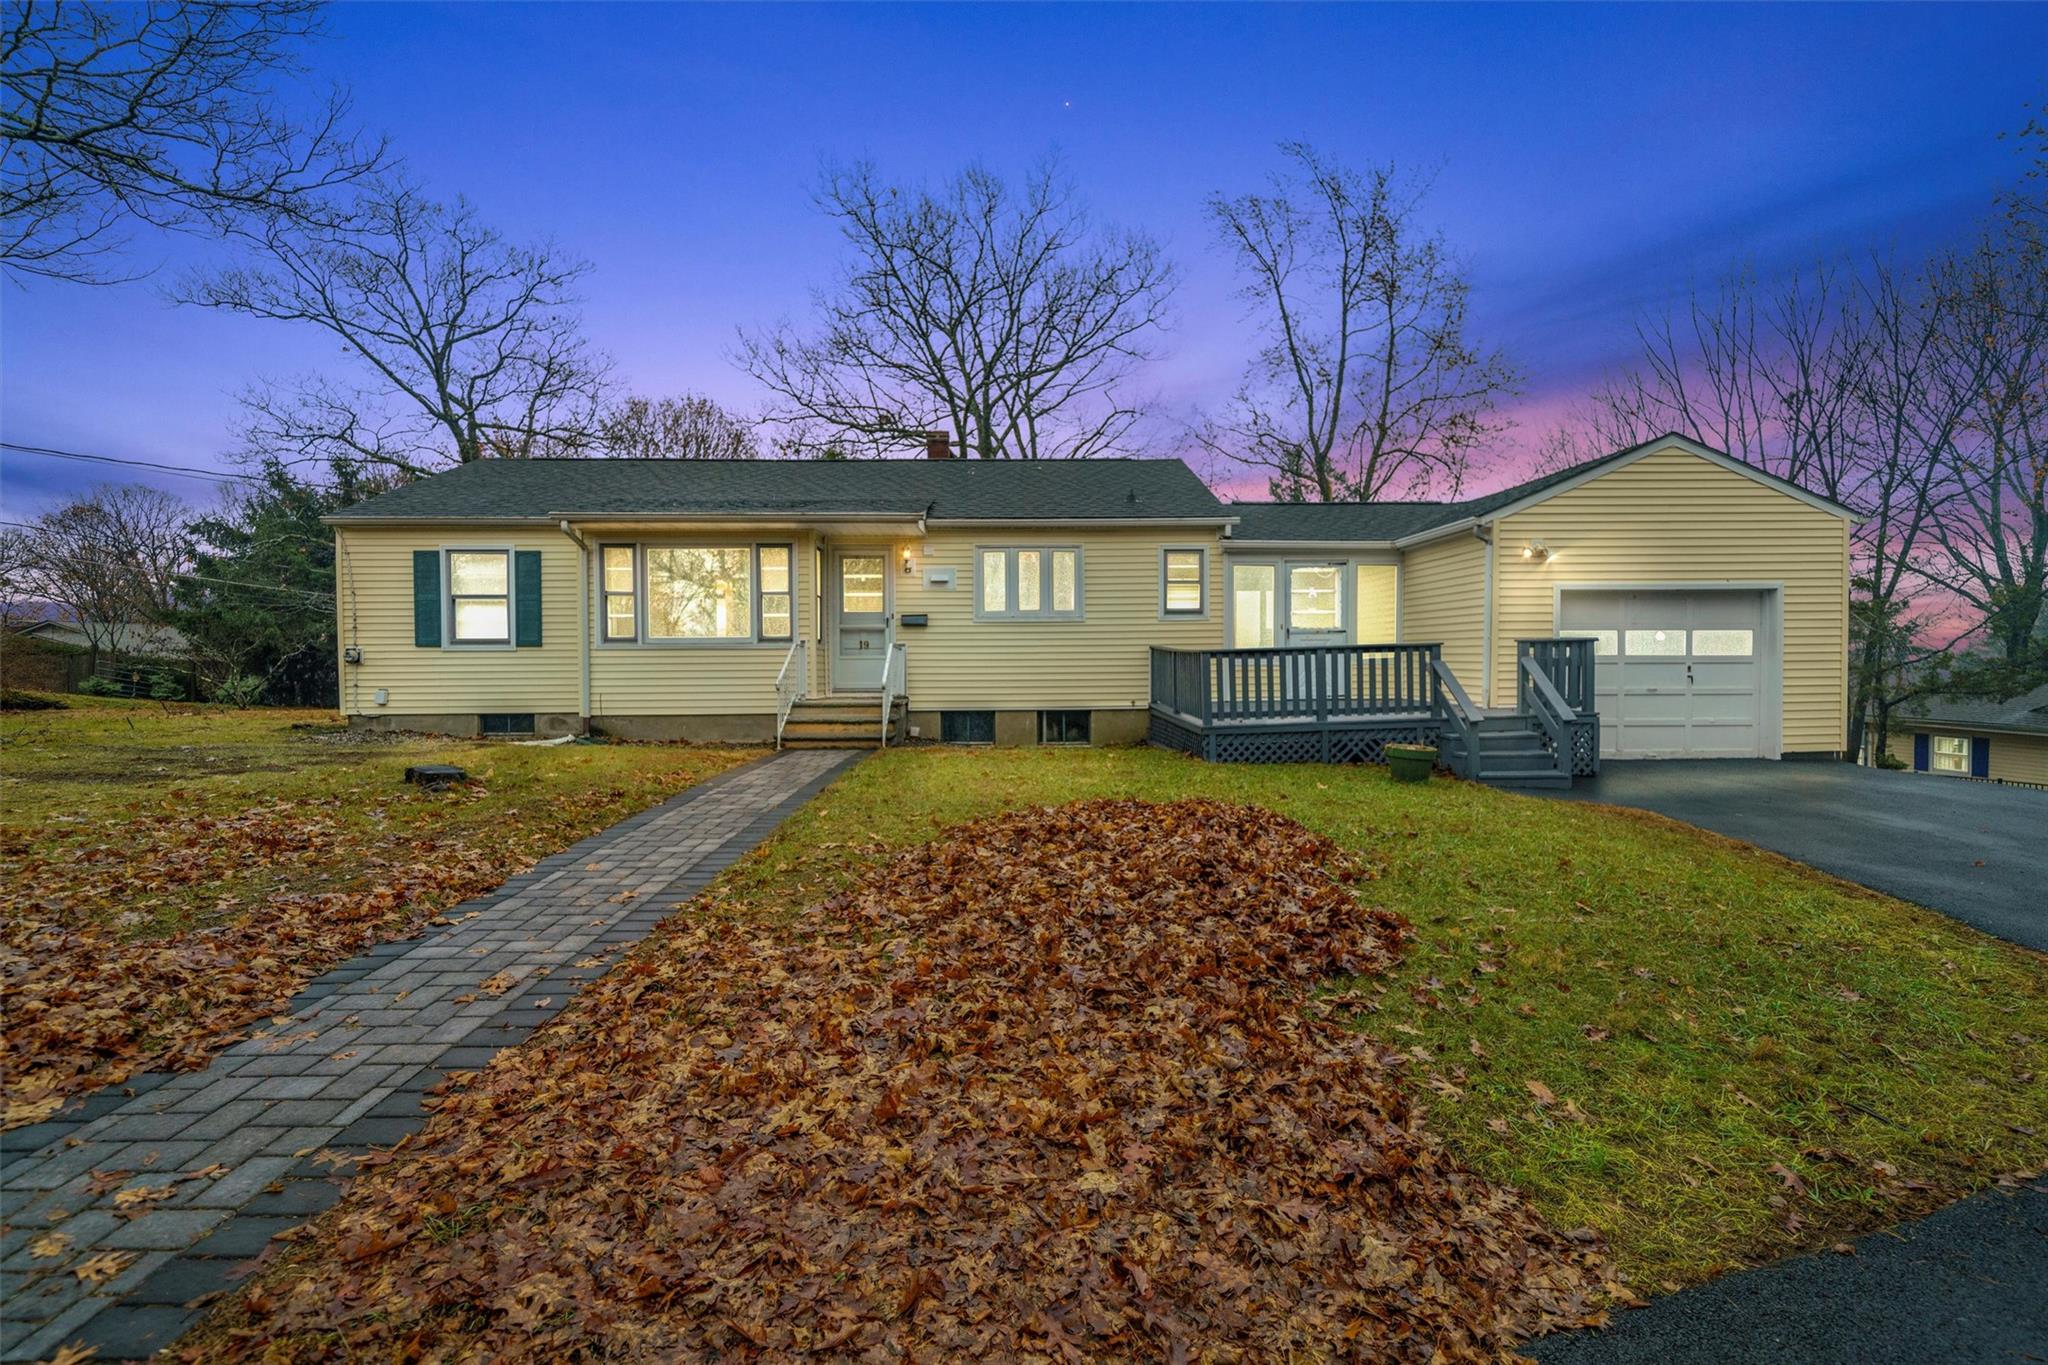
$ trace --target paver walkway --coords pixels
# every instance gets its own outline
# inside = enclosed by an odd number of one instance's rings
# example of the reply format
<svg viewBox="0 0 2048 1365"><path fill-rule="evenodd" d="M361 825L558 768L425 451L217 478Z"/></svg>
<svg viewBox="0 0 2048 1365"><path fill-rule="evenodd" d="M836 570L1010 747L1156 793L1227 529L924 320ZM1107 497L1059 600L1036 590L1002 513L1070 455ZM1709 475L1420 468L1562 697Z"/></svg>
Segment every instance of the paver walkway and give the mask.
<svg viewBox="0 0 2048 1365"><path fill-rule="evenodd" d="M382 944L311 983L294 1002L289 1020L230 1048L202 1072L141 1075L48 1122L0 1137L0 1359L34 1361L69 1343L98 1348L95 1359L133 1358L169 1345L197 1318L190 1301L227 1287L232 1273L280 1233L337 1200L348 1155L395 1142L424 1123L421 1096L450 1070L479 1066L558 1012L582 984L755 845L858 755L842 751L783 752L711 779L544 861L487 895L447 912L453 924L408 941Z"/></svg>

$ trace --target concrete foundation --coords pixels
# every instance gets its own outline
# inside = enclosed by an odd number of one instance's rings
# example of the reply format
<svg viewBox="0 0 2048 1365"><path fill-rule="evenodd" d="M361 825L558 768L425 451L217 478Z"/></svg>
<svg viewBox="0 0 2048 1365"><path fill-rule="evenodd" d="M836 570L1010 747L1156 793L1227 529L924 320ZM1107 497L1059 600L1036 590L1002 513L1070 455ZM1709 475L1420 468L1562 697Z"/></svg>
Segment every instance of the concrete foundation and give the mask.
<svg viewBox="0 0 2048 1365"><path fill-rule="evenodd" d="M376 712L348 716L350 728L376 732L401 732L435 734L474 739L481 734L481 717L474 713L418 713L414 714ZM584 732L581 718L571 713L535 713L532 738L549 738Z"/></svg>
<svg viewBox="0 0 2048 1365"><path fill-rule="evenodd" d="M1090 711L1092 744L1096 747L1144 743L1148 735L1148 711L1141 709L1098 709ZM1032 747L1038 743L1038 712L1034 710L996 710L995 715L995 747ZM917 742L936 742L941 734L941 712L936 710L911 710L908 723L918 730Z"/></svg>

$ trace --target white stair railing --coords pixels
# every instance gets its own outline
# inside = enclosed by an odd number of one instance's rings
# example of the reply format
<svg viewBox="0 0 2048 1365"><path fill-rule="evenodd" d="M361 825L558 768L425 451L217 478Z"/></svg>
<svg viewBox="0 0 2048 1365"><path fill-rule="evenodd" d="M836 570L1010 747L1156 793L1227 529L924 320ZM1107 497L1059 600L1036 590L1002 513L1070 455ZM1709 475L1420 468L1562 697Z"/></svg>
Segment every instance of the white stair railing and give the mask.
<svg viewBox="0 0 2048 1365"><path fill-rule="evenodd" d="M806 640L799 638L793 644L776 679L777 707L775 729L775 748L781 749L787 720L795 704L804 698L806 692L807 666Z"/></svg>
<svg viewBox="0 0 2048 1365"><path fill-rule="evenodd" d="M885 659L881 695L881 747L887 749L894 700L904 692L907 667L906 646L894 640L894 622L890 621L885 633Z"/></svg>

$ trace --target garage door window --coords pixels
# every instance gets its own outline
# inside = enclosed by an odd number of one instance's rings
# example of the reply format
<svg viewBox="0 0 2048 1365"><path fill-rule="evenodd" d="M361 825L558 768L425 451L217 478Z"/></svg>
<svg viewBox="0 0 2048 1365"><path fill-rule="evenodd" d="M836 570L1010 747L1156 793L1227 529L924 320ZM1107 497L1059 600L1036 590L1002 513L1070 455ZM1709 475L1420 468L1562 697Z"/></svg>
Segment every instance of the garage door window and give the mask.
<svg viewBox="0 0 2048 1365"><path fill-rule="evenodd" d="M1696 657L1748 657L1754 653L1754 632L1748 629L1699 629L1692 632L1692 647Z"/></svg>
<svg viewBox="0 0 2048 1365"><path fill-rule="evenodd" d="M1626 652L1632 656L1683 656L1687 653L1686 632L1683 628L1630 629L1625 633Z"/></svg>
<svg viewBox="0 0 2048 1365"><path fill-rule="evenodd" d="M1575 630L1567 633L1576 637L1589 637L1594 640L1596 656L1606 658L1619 656L1619 632L1611 629L1595 629L1593 630Z"/></svg>

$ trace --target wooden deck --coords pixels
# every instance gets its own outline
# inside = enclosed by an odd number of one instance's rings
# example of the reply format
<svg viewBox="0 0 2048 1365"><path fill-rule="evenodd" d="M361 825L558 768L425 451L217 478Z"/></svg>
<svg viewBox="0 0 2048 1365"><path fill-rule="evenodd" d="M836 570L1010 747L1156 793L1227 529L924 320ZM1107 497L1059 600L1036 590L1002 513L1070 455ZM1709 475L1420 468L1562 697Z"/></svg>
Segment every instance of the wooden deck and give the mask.
<svg viewBox="0 0 2048 1365"><path fill-rule="evenodd" d="M1436 743L1442 727L1440 687L1435 670L1441 646L1427 645L1362 645L1197 651L1152 647L1150 739L1156 744L1220 762L1382 762L1386 743Z"/></svg>
<svg viewBox="0 0 2048 1365"><path fill-rule="evenodd" d="M1517 708L1489 714L1473 706L1434 643L1211 650L1151 649L1149 738L1154 744L1218 762L1381 762L1390 742L1436 745L1442 765L1466 777L1515 785L1563 786L1598 769L1598 719L1592 708L1593 659L1589 640L1519 640Z"/></svg>

